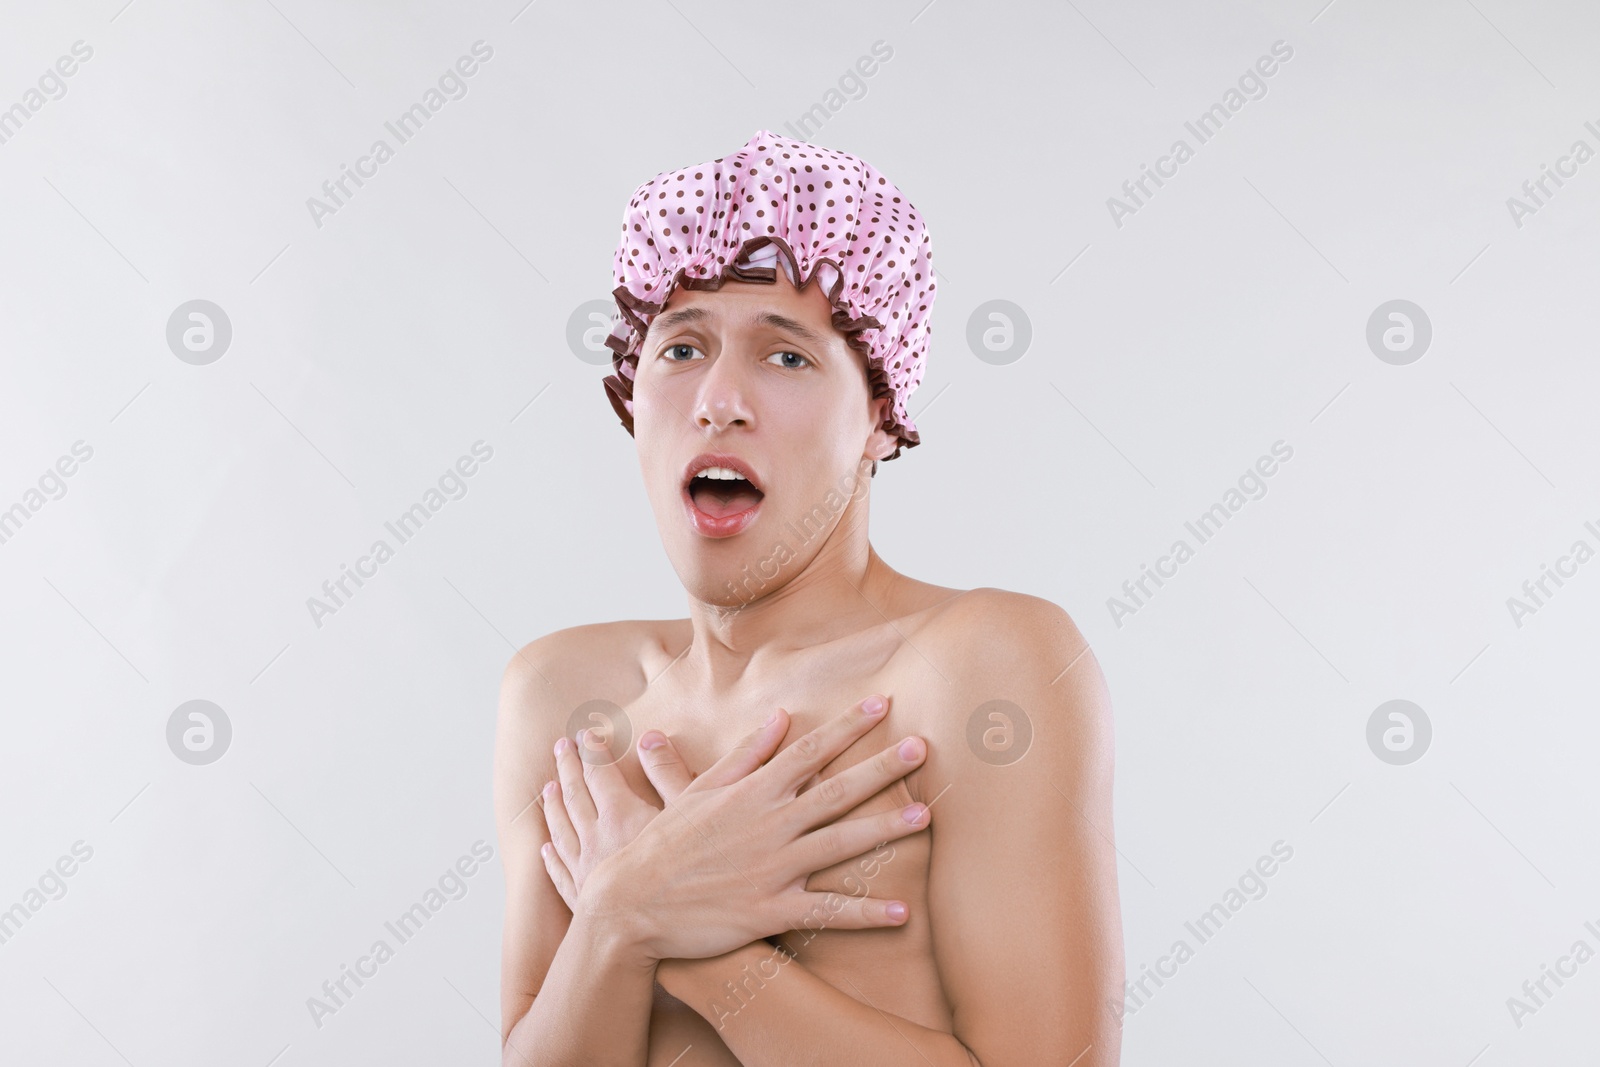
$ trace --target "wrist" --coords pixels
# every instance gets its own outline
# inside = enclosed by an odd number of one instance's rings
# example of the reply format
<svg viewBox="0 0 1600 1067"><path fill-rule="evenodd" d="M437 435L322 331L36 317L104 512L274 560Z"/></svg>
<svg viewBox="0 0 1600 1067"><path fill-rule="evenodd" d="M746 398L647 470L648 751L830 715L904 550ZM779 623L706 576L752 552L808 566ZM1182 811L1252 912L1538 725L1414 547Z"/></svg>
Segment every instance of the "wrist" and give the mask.
<svg viewBox="0 0 1600 1067"><path fill-rule="evenodd" d="M662 960L651 952L648 932L642 920L643 912L626 891L626 886L602 876L603 865L593 872L581 891L569 930L569 937L575 932L600 959L646 970L654 970Z"/></svg>
<svg viewBox="0 0 1600 1067"><path fill-rule="evenodd" d="M697 1007L722 996L727 982L740 980L754 974L772 977L778 966L787 959L781 950L763 940L756 941L719 956L695 959L662 959L656 969L656 979L668 993L687 1004Z"/></svg>

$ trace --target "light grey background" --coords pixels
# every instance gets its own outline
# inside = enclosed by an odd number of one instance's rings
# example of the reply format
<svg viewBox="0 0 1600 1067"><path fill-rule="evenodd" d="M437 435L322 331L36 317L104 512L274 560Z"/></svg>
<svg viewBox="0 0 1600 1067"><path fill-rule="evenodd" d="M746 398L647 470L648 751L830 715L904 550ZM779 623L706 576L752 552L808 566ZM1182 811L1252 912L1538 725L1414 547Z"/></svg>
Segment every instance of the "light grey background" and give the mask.
<svg viewBox="0 0 1600 1067"><path fill-rule="evenodd" d="M783 133L881 39L894 53L810 138L864 156L897 181L930 222L941 281L928 374L911 407L926 442L879 471L872 540L887 562L926 581L1027 591L1064 605L1089 637L1110 682L1117 722L1116 832L1130 980L1185 938L1197 951L1124 1025L1126 1064L1557 1065L1591 1062L1600 997L1600 962L1588 962L1519 1028L1505 1002L1600 923L1595 685L1600 562L1589 562L1519 627L1506 602L1597 523L1594 329L1600 160L1592 160L1518 227L1506 201L1600 123L1600 10L1574 2L1301 3L738 5L676 0L628 5L109 1L7 7L0 39L0 109L16 103L80 39L94 55L0 147L0 508L11 508L80 439L94 454L0 549L2 909L14 905L80 839L94 854L0 949L0 1059L7 1063L314 1065L495 1062L501 875L489 797L496 686L512 645L581 621L683 615L684 596L659 547L632 451L591 366L564 342L573 309L608 294L610 256L626 197L653 173L730 153L761 127ZM305 1005L481 838L497 856L320 1029ZM315 626L305 604L480 439L494 456L344 607ZM480 39L494 55L336 214L315 225L306 203ZM1134 615L1116 622L1107 604L1280 439L1294 457ZM1367 748L1368 716L1391 698L1423 707L1434 731L1422 760L1393 767ZM1394 298L1423 307L1434 337L1420 361L1391 366L1366 346L1368 316ZM167 348L168 316L194 298L223 307L234 335L222 359L196 367ZM168 717L195 698L224 708L234 735L222 759L194 767L167 748ZM996 298L1024 308L1034 335L1022 359L996 366L967 348L968 318ZM1206 145L1184 129L1279 40L1294 54ZM1294 856L1203 946L1185 929L1280 839ZM1106 202L1182 136L1196 155L1119 228Z"/></svg>

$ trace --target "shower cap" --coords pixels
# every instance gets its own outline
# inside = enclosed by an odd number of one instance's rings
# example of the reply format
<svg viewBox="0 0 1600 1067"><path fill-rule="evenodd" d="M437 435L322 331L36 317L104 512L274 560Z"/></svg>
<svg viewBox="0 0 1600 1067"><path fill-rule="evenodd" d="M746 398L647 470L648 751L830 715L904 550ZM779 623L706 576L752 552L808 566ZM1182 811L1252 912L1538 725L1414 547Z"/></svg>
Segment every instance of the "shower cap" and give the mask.
<svg viewBox="0 0 1600 1067"><path fill-rule="evenodd" d="M898 439L892 458L921 441L906 402L922 380L931 332L930 317L935 288L930 238L921 216L894 184L859 157L759 130L737 152L701 164L660 173L636 189L625 211L613 265L617 311L605 344L611 349L614 374L604 379L607 396L629 434L633 434L633 382L647 329L676 288L716 290L727 281L774 282L780 266L797 289L817 281L832 306L832 324L864 361L872 398L889 398L882 427Z"/></svg>

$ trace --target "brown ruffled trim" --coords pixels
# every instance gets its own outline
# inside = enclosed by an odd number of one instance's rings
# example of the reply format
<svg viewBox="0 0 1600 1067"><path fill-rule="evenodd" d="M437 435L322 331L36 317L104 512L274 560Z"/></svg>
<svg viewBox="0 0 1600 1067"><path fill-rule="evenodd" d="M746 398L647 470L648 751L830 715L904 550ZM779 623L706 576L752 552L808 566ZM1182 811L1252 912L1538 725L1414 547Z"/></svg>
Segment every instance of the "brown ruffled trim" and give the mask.
<svg viewBox="0 0 1600 1067"><path fill-rule="evenodd" d="M739 264L750 253L772 243L786 259L793 277L801 278L797 260L786 240L770 235L761 235L745 240L720 273L709 276L688 276L686 268L679 268L664 290L667 295L659 304L641 300L621 284L612 291L623 320L633 335L629 341L610 335L604 342L613 352L614 374L602 380L608 399L630 437L634 433L633 420L623 403L633 398L633 380L621 373L624 362L635 372L649 325L641 315L656 316L676 288L715 291L728 281L776 283L779 267L747 267ZM898 437L899 445L885 460L897 459L902 450L920 444L919 432L905 427L895 415L895 396L881 358L873 358L870 345L860 334L866 329L882 329L882 324L872 316L852 317L840 301L847 270L832 258L823 258L814 265L810 276L802 278L796 289L803 291L818 279L820 265L827 263L835 267L835 281L831 291L825 294L832 308L831 324L845 336L846 343L863 358L872 399L887 398L886 414L880 428Z"/></svg>

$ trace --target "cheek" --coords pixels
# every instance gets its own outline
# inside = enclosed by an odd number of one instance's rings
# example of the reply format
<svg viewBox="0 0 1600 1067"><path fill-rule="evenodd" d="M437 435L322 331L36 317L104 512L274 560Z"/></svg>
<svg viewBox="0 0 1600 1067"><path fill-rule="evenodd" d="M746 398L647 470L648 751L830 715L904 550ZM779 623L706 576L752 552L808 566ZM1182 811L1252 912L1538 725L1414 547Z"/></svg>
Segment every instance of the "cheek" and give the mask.
<svg viewBox="0 0 1600 1067"><path fill-rule="evenodd" d="M655 499L665 494L675 496L677 489L675 474L667 469L666 457L675 455L682 450L672 437L672 427L667 418L678 422L679 417L656 395L647 390L635 389L633 405L633 442L645 491L650 498Z"/></svg>
<svg viewBox="0 0 1600 1067"><path fill-rule="evenodd" d="M773 438L785 441L787 484L805 488L789 502L804 509L822 499L847 472L853 471L861 455L864 438L858 422L837 407L824 410L808 406L801 410L785 412L780 421L770 417L767 424Z"/></svg>
<svg viewBox="0 0 1600 1067"><path fill-rule="evenodd" d="M697 405L699 385L694 374L680 373L651 374L647 371L636 376L633 388L633 412L636 436L642 422L656 432L672 434L693 429L693 413Z"/></svg>
<svg viewBox="0 0 1600 1067"><path fill-rule="evenodd" d="M763 411L770 422L780 421L801 438L816 442L831 442L836 439L855 436L861 421L860 405L864 403L864 386L860 393L835 381L812 380L800 382L784 383L765 392L763 396Z"/></svg>
<svg viewBox="0 0 1600 1067"><path fill-rule="evenodd" d="M633 391L633 414L635 438L661 439L663 434L672 432L674 422L682 422L683 416L678 413L685 408L681 399L673 395L673 382L648 375L642 375L635 379Z"/></svg>
<svg viewBox="0 0 1600 1067"><path fill-rule="evenodd" d="M763 409L763 436L773 442L781 442L783 451L793 458L796 473L803 481L820 483L829 479L829 473L848 460L842 458L857 448L856 432L843 412L823 396L805 397L790 395L773 398Z"/></svg>

